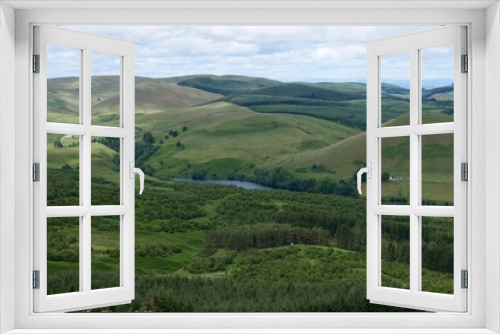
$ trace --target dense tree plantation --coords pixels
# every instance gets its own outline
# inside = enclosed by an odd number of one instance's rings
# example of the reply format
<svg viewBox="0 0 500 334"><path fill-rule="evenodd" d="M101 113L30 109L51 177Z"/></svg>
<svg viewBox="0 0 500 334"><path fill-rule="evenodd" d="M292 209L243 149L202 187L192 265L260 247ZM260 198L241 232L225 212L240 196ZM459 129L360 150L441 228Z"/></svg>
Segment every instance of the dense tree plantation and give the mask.
<svg viewBox="0 0 500 334"><path fill-rule="evenodd" d="M146 183L147 192L136 199L136 298L132 304L93 310L119 312L137 311L144 312L277 312L281 311L332 312L401 311L405 310L371 304L366 300L365 291L366 260L365 256L366 234L364 200L341 196L278 190L252 190L223 185L180 182L164 182L151 180ZM51 218L49 222L48 284L49 294L76 291L78 286L78 218ZM440 219L427 219L423 245L426 274L423 285L430 291L452 293L453 244L435 241L452 239L452 230L444 228ZM117 286L119 281L119 225L110 217L92 217L92 247L92 288ZM409 255L408 241L409 225L397 217L387 217L382 224L384 237L383 282L388 286L408 288L409 269L404 267ZM69 176L66 183L59 183L57 188L49 188L49 195L54 204L65 203L72 198L71 192L58 191L73 188ZM97 195L114 191L115 187L107 183L99 183Z"/></svg>

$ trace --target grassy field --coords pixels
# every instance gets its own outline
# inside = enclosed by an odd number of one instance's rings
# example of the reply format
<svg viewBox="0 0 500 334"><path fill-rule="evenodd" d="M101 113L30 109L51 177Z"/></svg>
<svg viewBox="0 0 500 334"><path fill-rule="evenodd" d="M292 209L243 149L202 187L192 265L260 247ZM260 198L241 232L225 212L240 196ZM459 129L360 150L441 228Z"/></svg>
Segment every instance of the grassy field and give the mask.
<svg viewBox="0 0 500 334"><path fill-rule="evenodd" d="M366 154L366 135L364 131L327 147L275 157L266 161L266 167L273 168L279 166L292 166L291 170L303 175L320 179L330 177L345 179L351 178L358 169L365 166ZM423 138L422 166L422 182L423 200L430 202L453 203L453 134L428 136ZM400 193L409 195L409 140L402 138L387 138L382 141L382 170L403 179L392 182L385 182L382 186L382 196L387 197L397 197ZM433 123L453 121L450 116L441 114L431 114L426 118ZM408 115L402 115L397 118L386 123L385 126L396 126L408 124ZM325 168L312 168L312 166L328 166Z"/></svg>
<svg viewBox="0 0 500 334"><path fill-rule="evenodd" d="M171 111L162 119L153 115L137 116L137 125L142 128L156 118L156 124L152 131L155 138L161 138L162 133L160 129L181 128L181 124L187 126L188 130L177 137L167 139L149 163L156 171L155 176L163 177L184 175L189 177L193 170L188 165L205 169L209 178L221 178L232 172L238 172L256 165L263 164L266 160L289 153L304 151L312 148L321 147L340 141L354 134L355 130L336 123L303 116L258 114L246 108L232 105L225 102L220 102L188 110ZM184 145L184 149L180 149L177 145L178 140Z"/></svg>

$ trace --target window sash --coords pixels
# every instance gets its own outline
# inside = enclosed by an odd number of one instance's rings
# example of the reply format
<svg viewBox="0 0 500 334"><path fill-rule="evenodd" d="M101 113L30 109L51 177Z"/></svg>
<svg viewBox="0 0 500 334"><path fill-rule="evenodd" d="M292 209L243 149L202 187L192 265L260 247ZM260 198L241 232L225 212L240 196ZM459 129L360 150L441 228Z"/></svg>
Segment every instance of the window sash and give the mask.
<svg viewBox="0 0 500 334"><path fill-rule="evenodd" d="M371 302L380 304L427 310L454 311L463 312L467 311L467 289L461 289L460 272L467 269L467 182L460 182L460 162L467 162L467 108L467 76L460 72L460 55L467 53L465 40L467 28L455 26L424 31L370 42L367 53L367 160L372 166L372 177L367 179L367 297ZM420 73L420 50L454 43L454 123L420 124L420 96L421 92ZM421 216L435 216L454 217L454 295L449 295L420 291L422 274L421 261ZM424 135L454 133L454 206L449 208L420 205L421 178L420 136ZM380 56L409 51L410 55L410 125L397 127L381 127L381 103ZM381 243L382 239L381 222L382 215L402 215L410 217L410 290L381 287ZM406 136L410 138L410 206L381 205L381 138L393 137Z"/></svg>
<svg viewBox="0 0 500 334"><path fill-rule="evenodd" d="M40 54L40 73L34 74L34 161L40 163L40 182L34 183L34 270L40 270L40 289L33 289L35 312L71 311L118 304L129 303L134 297L135 290L134 241L134 180L129 173L129 163L134 161L135 130L134 117L134 59L133 44L127 41L59 28L41 26L34 28L34 54ZM67 124L47 122L47 72L46 65L48 44L80 49L80 124ZM79 292L47 295L47 217L80 217ZM47 207L47 133L67 134L80 136L80 206ZM120 128L91 125L91 55L92 51L116 55L121 57L120 88ZM120 215L120 287L92 290L91 283L91 216ZM120 205L96 206L91 204L91 144L92 136L120 138Z"/></svg>

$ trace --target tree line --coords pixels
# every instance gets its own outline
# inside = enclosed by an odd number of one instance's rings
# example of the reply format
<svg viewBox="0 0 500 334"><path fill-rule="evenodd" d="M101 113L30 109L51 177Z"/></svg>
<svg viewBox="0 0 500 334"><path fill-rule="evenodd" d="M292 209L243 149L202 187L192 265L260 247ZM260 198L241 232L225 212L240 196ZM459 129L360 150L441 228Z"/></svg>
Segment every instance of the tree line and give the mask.
<svg viewBox="0 0 500 334"><path fill-rule="evenodd" d="M321 228L316 227L310 228L303 228L294 226L268 223L268 224L241 225L235 226L223 226L211 231L207 231L206 236L206 247L214 249L229 249L236 250L257 249L275 247L279 246L304 244L311 245L328 245L330 236L329 232Z"/></svg>

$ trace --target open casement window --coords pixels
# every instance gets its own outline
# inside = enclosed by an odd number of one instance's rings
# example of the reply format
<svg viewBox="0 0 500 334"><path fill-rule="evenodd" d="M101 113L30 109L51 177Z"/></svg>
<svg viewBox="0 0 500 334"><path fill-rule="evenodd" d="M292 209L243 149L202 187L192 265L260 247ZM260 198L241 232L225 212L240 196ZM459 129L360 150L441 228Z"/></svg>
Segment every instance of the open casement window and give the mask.
<svg viewBox="0 0 500 334"><path fill-rule="evenodd" d="M35 312L62 312L129 303L134 297L134 157L134 45L128 41L53 27L40 26L34 28L33 78L34 82L34 255L33 287ZM102 242L114 243L117 249L111 254L101 254L97 240L92 239L92 231L97 224L105 225L110 232ZM56 76L65 77L64 86L58 88L65 94L73 94L75 101L70 105L61 101L54 92L50 78ZM58 248L60 254L75 265L71 268L57 267L57 259L51 252L51 248ZM119 108L113 110L107 105L99 105L100 96L105 94L119 100ZM116 76L102 76L94 82L94 72L98 73L107 59L104 67L116 69ZM100 181L117 185L113 193L101 193L99 186ZM99 271L105 265L114 266L114 273L104 277L98 277ZM64 188L58 181L62 178L70 178L73 189ZM107 261L100 260L101 268L93 263L94 259L105 256ZM57 279L50 275L59 270L66 272ZM118 79L120 84L111 85L108 81ZM54 191L58 194L57 201L53 200ZM97 63L93 59L102 60ZM64 225L64 229L57 228Z"/></svg>
<svg viewBox="0 0 500 334"><path fill-rule="evenodd" d="M367 160L368 167L367 184L367 298L373 303L425 310L463 312L467 310L467 289L461 284L467 269L467 185L461 172L466 172L467 152L466 114L467 110L467 65L466 28L454 26L373 41L368 44L367 55ZM384 79L398 76L402 84L393 87ZM443 77L445 71L449 73L447 87L435 80ZM397 91L405 86L409 88L409 101L406 94ZM394 98L400 101L398 110L394 110ZM444 287L438 287L441 279ZM444 286L447 277L449 285ZM391 98L392 103L384 103Z"/></svg>

